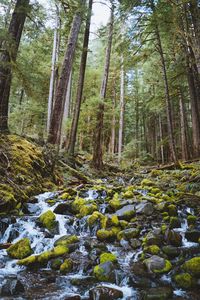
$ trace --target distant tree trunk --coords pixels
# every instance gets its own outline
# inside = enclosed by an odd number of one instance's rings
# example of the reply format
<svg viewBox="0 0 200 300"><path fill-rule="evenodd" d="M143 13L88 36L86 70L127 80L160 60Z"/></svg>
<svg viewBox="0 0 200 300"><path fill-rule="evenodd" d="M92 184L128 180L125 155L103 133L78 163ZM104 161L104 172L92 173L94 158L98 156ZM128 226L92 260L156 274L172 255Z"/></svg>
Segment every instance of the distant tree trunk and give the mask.
<svg viewBox="0 0 200 300"><path fill-rule="evenodd" d="M97 114L96 123L96 128L94 134L93 155L93 164L96 169L101 169L103 166L103 133L104 111L104 101L106 97L106 95L108 79L110 64L111 51L112 47L113 30L114 18L114 6L112 6L111 10L111 14L109 28L108 43L106 52L106 56L104 72L101 89L100 94L100 101Z"/></svg>
<svg viewBox="0 0 200 300"><path fill-rule="evenodd" d="M166 163L165 162L164 149L163 140L163 136L162 121L160 114L159 117L159 130L160 140L160 144L161 160L162 164Z"/></svg>
<svg viewBox="0 0 200 300"><path fill-rule="evenodd" d="M165 97L166 103L167 121L168 129L169 143L172 160L176 163L177 161L177 157L175 145L174 135L173 131L172 118L172 112L170 95L169 90L169 86L167 74L166 66L163 49L161 39L159 30L158 25L156 20L155 25L155 34L157 39L158 49L160 55L162 67L163 76L165 87ZM154 0L151 0L151 7L153 12L156 13L154 2Z"/></svg>
<svg viewBox="0 0 200 300"><path fill-rule="evenodd" d="M187 160L189 159L188 140L187 131L187 124L185 111L183 95L180 87L179 90L179 104L180 118L181 136L181 145L182 159Z"/></svg>
<svg viewBox="0 0 200 300"><path fill-rule="evenodd" d="M56 70L56 64L58 60L59 44L59 35L60 23L59 8L56 4L56 26L54 30L54 38L53 45L52 58L51 73L49 91L48 105L47 122L47 133L49 133L50 123L51 119L51 115L53 107L54 94L55 88Z"/></svg>
<svg viewBox="0 0 200 300"><path fill-rule="evenodd" d="M68 152L71 156L74 156L77 132L81 106L83 90L85 77L86 63L87 63L88 49L89 41L90 29L92 10L93 0L89 0L88 13L86 23L84 38L82 54L80 68L79 72L79 76L77 88L76 100L73 119L72 122L69 141Z"/></svg>
<svg viewBox="0 0 200 300"><path fill-rule="evenodd" d="M125 105L124 94L125 96L124 88L125 80L124 63L124 58L122 53L121 60L121 66L120 83L120 112L119 129L119 134L118 151L118 163L122 162L121 161L122 151L123 138L124 122L124 113Z"/></svg>
<svg viewBox="0 0 200 300"><path fill-rule="evenodd" d="M50 143L60 145L61 131L62 124L65 102L66 92L68 85L72 68L73 60L76 46L81 25L82 20L82 16L79 10L75 15L73 19L72 25L69 38L65 55L60 76L56 90L55 97L54 105L51 117L49 132L48 141ZM83 0L80 1L83 5L86 2Z"/></svg>
<svg viewBox="0 0 200 300"><path fill-rule="evenodd" d="M11 86L12 76L12 63L15 63L17 56L20 42L29 6L29 0L17 0L13 14L10 23L8 31L13 44L9 45L6 41L2 43L2 50L0 56L0 132L4 132L8 131L8 115L9 99Z"/></svg>
<svg viewBox="0 0 200 300"><path fill-rule="evenodd" d="M116 130L115 126L116 128L116 116L115 112L116 106L116 79L114 75L113 87L112 104L112 116L111 131L110 148L110 152L113 157L115 152L115 147L116 143L115 142Z"/></svg>

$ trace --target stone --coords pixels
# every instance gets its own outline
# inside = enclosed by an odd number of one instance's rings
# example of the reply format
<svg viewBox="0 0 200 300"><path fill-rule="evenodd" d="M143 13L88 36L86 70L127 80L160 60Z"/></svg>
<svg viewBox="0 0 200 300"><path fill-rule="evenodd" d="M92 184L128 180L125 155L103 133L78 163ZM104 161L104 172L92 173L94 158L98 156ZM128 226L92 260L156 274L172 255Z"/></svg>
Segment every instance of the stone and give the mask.
<svg viewBox="0 0 200 300"><path fill-rule="evenodd" d="M181 251L179 248L169 245L165 246L164 247L163 245L162 250L169 258L174 258L180 255Z"/></svg>
<svg viewBox="0 0 200 300"><path fill-rule="evenodd" d="M95 299L102 300L111 300L119 299L123 298L123 292L120 290L106 286L97 286L89 291L90 300L97 300Z"/></svg>
<svg viewBox="0 0 200 300"><path fill-rule="evenodd" d="M33 250L31 248L29 239L25 238L23 239L22 239L8 248L7 251L8 255L12 258L19 259L23 259L29 256L33 253Z"/></svg>
<svg viewBox="0 0 200 300"><path fill-rule="evenodd" d="M150 231L146 236L144 240L144 242L148 245L155 245L160 246L162 243L163 238L161 234L160 235L160 231L156 232L158 231Z"/></svg>
<svg viewBox="0 0 200 300"><path fill-rule="evenodd" d="M118 216L119 220L125 220L130 221L132 217L133 218L135 215L135 206L133 205L127 205L122 208L116 211L115 214L116 215Z"/></svg>
<svg viewBox="0 0 200 300"><path fill-rule="evenodd" d="M195 230L190 230L186 231L185 236L188 241L198 243L198 242L200 238L200 231L198 230L193 229Z"/></svg>
<svg viewBox="0 0 200 300"><path fill-rule="evenodd" d="M65 215L69 215L73 214L73 210L72 209L71 204L67 203L59 203L55 208L53 212L56 214Z"/></svg>
<svg viewBox="0 0 200 300"><path fill-rule="evenodd" d="M154 255L149 258L145 260L144 259L144 264L145 264L147 268L150 273L166 273L170 271L172 267L170 261L166 260L163 258L156 255Z"/></svg>
<svg viewBox="0 0 200 300"><path fill-rule="evenodd" d="M144 296L143 297L144 300L167 300L172 299L173 295L173 292L171 288L169 287L158 287L154 288L151 288L143 292Z"/></svg>
<svg viewBox="0 0 200 300"><path fill-rule="evenodd" d="M105 281L114 283L116 279L115 278L115 274L114 270L115 270L113 263L108 261L102 264L98 265L94 267L94 271L93 272L95 277L100 281Z"/></svg>
<svg viewBox="0 0 200 300"><path fill-rule="evenodd" d="M147 216L153 215L152 214L154 211L154 207L152 203L146 202L143 202L139 203L136 207L136 213L141 214L143 214Z"/></svg>
<svg viewBox="0 0 200 300"><path fill-rule="evenodd" d="M14 278L10 277L11 278L6 279L2 286L1 291L1 296L11 296L18 295L24 292L24 287L21 281L19 280L15 277Z"/></svg>
<svg viewBox="0 0 200 300"><path fill-rule="evenodd" d="M117 237L118 237L119 240L123 239L122 238L126 240L131 240L129 239L137 238L139 235L140 231L136 228L130 228L126 229L122 231L119 232Z"/></svg>
<svg viewBox="0 0 200 300"><path fill-rule="evenodd" d="M165 235L165 239L167 243L173 246L178 247L182 246L182 236L180 235L181 234L173 230L166 230Z"/></svg>
<svg viewBox="0 0 200 300"><path fill-rule="evenodd" d="M195 257L187 261L182 265L182 269L191 274L192 275L196 276L200 276L200 257Z"/></svg>

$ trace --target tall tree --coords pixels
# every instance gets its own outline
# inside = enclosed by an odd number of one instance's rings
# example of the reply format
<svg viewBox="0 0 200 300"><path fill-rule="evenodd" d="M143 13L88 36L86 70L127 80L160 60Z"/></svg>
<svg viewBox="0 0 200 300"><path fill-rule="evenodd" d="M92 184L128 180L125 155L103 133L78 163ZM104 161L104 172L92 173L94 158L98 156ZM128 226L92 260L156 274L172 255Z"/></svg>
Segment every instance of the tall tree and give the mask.
<svg viewBox="0 0 200 300"><path fill-rule="evenodd" d="M106 53L105 64L103 78L100 93L100 103L99 103L97 115L96 120L96 126L94 134L93 156L93 164L96 169L101 169L103 165L103 135L104 113L104 103L106 96L107 86L109 73L112 44L113 35L114 15L114 5L112 2L110 21L109 25L108 42Z"/></svg>
<svg viewBox="0 0 200 300"><path fill-rule="evenodd" d="M69 81L72 68L74 55L82 21L83 11L83 5L85 4L85 0L80 0L80 4L78 9L73 19L70 33L66 51L59 80L56 89L54 105L51 117L49 132L48 141L50 143L59 145L60 143L62 123L65 105L66 93Z"/></svg>
<svg viewBox="0 0 200 300"><path fill-rule="evenodd" d="M28 11L30 7L29 4L29 0L17 0L13 14L10 23L8 31L9 36L8 39L3 42L1 46L2 47L0 57L0 132L4 132L8 131L8 114L9 100L12 78L12 66L16 61L19 47L24 25Z"/></svg>
<svg viewBox="0 0 200 300"><path fill-rule="evenodd" d="M68 153L72 156L74 156L75 147L77 134L78 125L80 113L81 104L83 92L84 83L86 66L88 53L89 37L90 33L90 29L92 10L93 0L89 0L88 11L84 36L83 47L80 66L78 83L77 88L76 100L73 118L71 127L70 134L68 149Z"/></svg>

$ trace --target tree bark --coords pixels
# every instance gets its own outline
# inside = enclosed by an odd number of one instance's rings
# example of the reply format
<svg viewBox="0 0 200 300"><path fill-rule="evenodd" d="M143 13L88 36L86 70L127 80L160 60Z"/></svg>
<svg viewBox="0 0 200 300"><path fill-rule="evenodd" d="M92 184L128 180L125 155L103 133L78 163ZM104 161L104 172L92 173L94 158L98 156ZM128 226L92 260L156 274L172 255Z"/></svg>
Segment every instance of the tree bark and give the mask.
<svg viewBox="0 0 200 300"><path fill-rule="evenodd" d="M119 129L119 134L118 151L118 163L122 162L121 161L122 151L123 140L124 122L124 113L125 107L124 94L125 96L124 88L125 80L124 63L124 58L122 53L121 60L121 66L120 83L120 112Z"/></svg>
<svg viewBox="0 0 200 300"><path fill-rule="evenodd" d="M89 40L90 30L91 19L92 11L93 0L89 0L88 13L86 23L84 38L82 54L80 68L79 73L79 77L77 90L75 108L71 127L70 134L68 150L68 153L72 156L74 156L75 148L77 133L81 105L83 92L84 83L85 77L85 73L87 61L88 51Z"/></svg>
<svg viewBox="0 0 200 300"><path fill-rule="evenodd" d="M8 114L9 100L12 78L12 63L16 62L17 55L24 25L29 7L29 0L17 0L15 7L10 23L8 31L10 37L12 42L9 46L5 40L2 44L2 52L0 55L0 132L8 132Z"/></svg>
<svg viewBox="0 0 200 300"><path fill-rule="evenodd" d="M49 133L50 123L51 119L51 115L53 108L54 92L55 88L56 70L56 64L58 60L59 44L59 35L60 23L59 8L56 4L56 25L54 31L54 38L53 45L52 58L51 73L49 91L48 105L47 122L47 133Z"/></svg>
<svg viewBox="0 0 200 300"><path fill-rule="evenodd" d="M68 42L64 60L63 63L61 73L56 90L55 97L54 105L51 118L48 139L49 143L60 145L61 131L62 124L65 102L65 98L68 85L72 68L73 60L75 52L77 42L82 20L82 16L80 11L77 11L73 19L72 25ZM83 5L86 2L83 0L80 1Z"/></svg>
<svg viewBox="0 0 200 300"><path fill-rule="evenodd" d="M106 97L107 86L109 73L110 64L110 60L112 47L113 32L114 18L114 4L113 6L112 4L110 21L109 28L108 43L106 52L106 56L104 72L101 88L100 93L100 102L98 108L97 116L96 121L96 128L94 134L93 155L93 164L96 169L102 169L103 165L103 135L104 113L104 101Z"/></svg>

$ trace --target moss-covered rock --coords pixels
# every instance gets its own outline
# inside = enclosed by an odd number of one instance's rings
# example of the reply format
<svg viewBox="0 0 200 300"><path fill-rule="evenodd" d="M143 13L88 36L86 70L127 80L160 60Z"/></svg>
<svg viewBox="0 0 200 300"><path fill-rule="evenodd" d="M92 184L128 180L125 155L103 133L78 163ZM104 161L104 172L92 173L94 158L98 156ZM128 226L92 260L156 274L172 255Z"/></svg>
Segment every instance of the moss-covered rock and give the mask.
<svg viewBox="0 0 200 300"><path fill-rule="evenodd" d="M191 274L192 275L196 276L200 276L200 257L195 257L187 261L182 265L182 269Z"/></svg>
<svg viewBox="0 0 200 300"><path fill-rule="evenodd" d="M97 238L101 241L112 241L116 238L117 234L118 233L116 229L111 229L107 230L103 229L101 229L97 231Z"/></svg>
<svg viewBox="0 0 200 300"><path fill-rule="evenodd" d="M93 273L97 280L102 281L111 282L115 282L115 279L114 266L112 262L107 261L107 262L104 263L96 266L94 268Z"/></svg>
<svg viewBox="0 0 200 300"><path fill-rule="evenodd" d="M192 286L193 281L192 276L188 273L181 273L183 274L179 274L174 277L174 279L176 283L179 287L184 289L191 288Z"/></svg>
<svg viewBox="0 0 200 300"><path fill-rule="evenodd" d="M68 258L69 259L64 259L66 260L62 263L64 264L61 264L60 268L60 272L63 274L65 274L70 273L73 269L73 263L72 259Z"/></svg>
<svg viewBox="0 0 200 300"><path fill-rule="evenodd" d="M97 211L94 211L91 216L88 217L87 222L90 227L91 227L98 224L98 220L99 221L102 229L105 229L106 228L107 218L106 216Z"/></svg>
<svg viewBox="0 0 200 300"><path fill-rule="evenodd" d="M100 264L102 264L106 262L117 262L117 258L116 255L115 255L111 253L102 253L100 256Z"/></svg>
<svg viewBox="0 0 200 300"><path fill-rule="evenodd" d="M177 209L175 205L173 204L172 204L167 207L167 208L169 216L176 217L178 213L177 214Z"/></svg>
<svg viewBox="0 0 200 300"><path fill-rule="evenodd" d="M169 226L171 229L176 228L177 228L181 227L181 223L179 219L177 218L179 217L170 217L170 222Z"/></svg>
<svg viewBox="0 0 200 300"><path fill-rule="evenodd" d="M138 237L140 232L138 228L130 228L126 229L122 231L119 232L117 236L118 240L121 240L122 238L128 240L135 238L137 238Z"/></svg>
<svg viewBox="0 0 200 300"><path fill-rule="evenodd" d="M43 226L49 230L51 230L55 229L57 224L56 221L56 217L54 213L50 210L48 210L48 211L44 213L39 217L39 221Z"/></svg>
<svg viewBox="0 0 200 300"><path fill-rule="evenodd" d="M192 215L189 215L187 218L188 225L190 226L191 225L195 225L197 221L197 217Z"/></svg>
<svg viewBox="0 0 200 300"><path fill-rule="evenodd" d="M52 270L59 270L61 265L62 265L63 261L62 259L58 258L52 260L50 265Z"/></svg>
<svg viewBox="0 0 200 300"><path fill-rule="evenodd" d="M160 253L160 248L156 245L151 245L151 246L144 248L144 251L153 255L156 255Z"/></svg>
<svg viewBox="0 0 200 300"><path fill-rule="evenodd" d="M130 199L134 197L134 194L132 190L127 190L125 193L124 191L123 198L128 199Z"/></svg>
<svg viewBox="0 0 200 300"><path fill-rule="evenodd" d="M72 244L79 242L79 238L75 235L66 235L64 236L63 236L56 241L55 241L54 245L55 247L60 246L64 246L66 247Z"/></svg>
<svg viewBox="0 0 200 300"><path fill-rule="evenodd" d="M117 193L116 192L112 200L109 201L109 204L112 209L116 211L117 209L121 208L121 204L119 198L119 194Z"/></svg>
<svg viewBox="0 0 200 300"><path fill-rule="evenodd" d="M8 255L12 258L19 259L23 259L29 256L33 253L33 249L32 251L29 239L25 238L24 238L8 248L7 251Z"/></svg>
<svg viewBox="0 0 200 300"><path fill-rule="evenodd" d="M172 266L170 261L156 255L153 255L153 256L145 260L144 259L144 263L149 271L149 272L158 273L160 274L167 273L171 270Z"/></svg>
<svg viewBox="0 0 200 300"><path fill-rule="evenodd" d="M80 209L80 216L83 217L91 214L95 211L97 210L97 205L95 204L85 204L87 205L83 205Z"/></svg>

